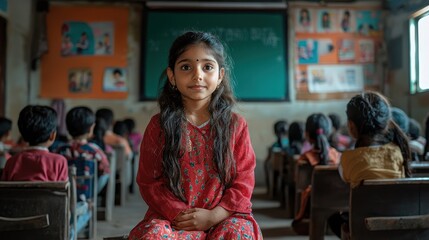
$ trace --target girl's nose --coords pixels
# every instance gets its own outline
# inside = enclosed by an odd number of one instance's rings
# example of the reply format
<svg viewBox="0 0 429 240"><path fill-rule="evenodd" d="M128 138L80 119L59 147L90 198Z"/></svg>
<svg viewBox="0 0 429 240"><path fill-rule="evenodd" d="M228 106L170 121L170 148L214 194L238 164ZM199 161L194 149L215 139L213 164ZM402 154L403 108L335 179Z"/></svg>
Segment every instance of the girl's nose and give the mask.
<svg viewBox="0 0 429 240"><path fill-rule="evenodd" d="M202 80L203 72L201 68L197 67L196 67L194 71L194 74L193 79L198 81Z"/></svg>

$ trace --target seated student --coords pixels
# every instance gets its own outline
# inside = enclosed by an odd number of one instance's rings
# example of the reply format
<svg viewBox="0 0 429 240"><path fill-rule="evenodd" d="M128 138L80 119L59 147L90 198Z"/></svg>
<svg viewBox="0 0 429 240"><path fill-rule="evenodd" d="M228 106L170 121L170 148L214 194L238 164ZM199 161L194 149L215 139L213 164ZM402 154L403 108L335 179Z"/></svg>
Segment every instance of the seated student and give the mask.
<svg viewBox="0 0 429 240"><path fill-rule="evenodd" d="M19 115L18 122L18 127L24 141L28 142L29 147L11 157L6 163L1 179L5 181L68 181L68 169L67 160L61 155L49 152L48 147L52 144L55 139L56 135L57 115L54 109L48 106L30 105L22 109Z"/></svg>
<svg viewBox="0 0 429 240"><path fill-rule="evenodd" d="M305 139L304 135L305 131L303 122L297 121L294 122L293 121L289 127L288 134L289 143L288 152L291 156L296 155L300 154L302 149L303 143Z"/></svg>
<svg viewBox="0 0 429 240"><path fill-rule="evenodd" d="M399 108L395 107L391 107L391 113L392 119L400 128L406 135L408 135L409 127L409 118L407 114L402 110Z"/></svg>
<svg viewBox="0 0 429 240"><path fill-rule="evenodd" d="M376 92L367 91L352 98L347 105L348 128L352 137L356 139L355 149L351 150L347 150L342 153L339 170L340 174L345 182L349 183L352 188L357 187L363 180L374 179L401 178L410 176L410 171L408 165L411 158L407 137L397 124L393 121L389 103L382 95ZM341 214L339 213L330 217L328 222L332 230L337 236L341 237L341 227L344 223L348 223L348 213ZM343 228L346 232L348 227Z"/></svg>
<svg viewBox="0 0 429 240"><path fill-rule="evenodd" d="M0 159L0 168L3 168L6 160L10 158L9 149L12 147L6 142L8 141L10 137L10 133L12 126L12 121L9 119L4 117L0 117Z"/></svg>
<svg viewBox="0 0 429 240"><path fill-rule="evenodd" d="M330 118L332 125L332 133L330 134L328 139L331 146L341 152L345 150L350 148L352 142L350 137L345 135L341 134L340 130L341 126L341 122L340 117L338 114L332 113L327 116Z"/></svg>
<svg viewBox="0 0 429 240"><path fill-rule="evenodd" d="M421 127L419 123L414 119L413 118L409 118L409 127L408 132L410 149L412 154L412 160L414 161L418 161L423 160L423 156L424 148L426 141L421 135Z"/></svg>
<svg viewBox="0 0 429 240"><path fill-rule="evenodd" d="M269 173L272 166L270 166L270 162L272 155L273 152L280 152L285 150L288 146L289 142L287 136L288 138L288 125L287 121L283 120L280 120L274 123L274 133L276 136L276 140L270 147L268 151L268 154L265 160L264 165L266 180L267 190L271 189L270 188L269 183Z"/></svg>
<svg viewBox="0 0 429 240"><path fill-rule="evenodd" d="M135 121L131 118L127 118L123 120L123 121L127 127L128 131L128 138L129 140L132 144L134 153L138 153L140 150L140 145L143 138L143 134L135 130Z"/></svg>
<svg viewBox="0 0 429 240"><path fill-rule="evenodd" d="M72 108L66 115L66 124L68 132L72 136L72 140L66 145L60 147L57 152L65 156L68 160L72 160L79 156L83 157L87 160L94 160L98 162L98 173L97 192L100 192L108 182L109 175L110 171L109 164L107 157L100 147L95 144L87 141L92 135L95 124L95 115L90 108L81 106Z"/></svg>
<svg viewBox="0 0 429 240"><path fill-rule="evenodd" d="M132 155L133 154L130 146L128 142L125 138L120 136L116 134L112 131L114 117L113 112L111 109L105 108L101 108L96 111L96 118L100 118L104 119L108 127L103 139L105 144L112 145L120 145L124 147L125 153L128 159L131 159Z"/></svg>
<svg viewBox="0 0 429 240"><path fill-rule="evenodd" d="M336 165L339 163L340 153L330 146L327 137L330 133L331 124L329 118L325 115L321 113L316 113L309 116L307 119L305 127L305 135L308 140L314 147L303 154L302 154L298 160L297 164L310 164L311 166L322 165ZM292 223L293 230L299 234L307 235L309 231L309 223L302 220L309 218L310 201L309 198L311 194L311 186L308 186L307 189L302 192L300 208Z"/></svg>

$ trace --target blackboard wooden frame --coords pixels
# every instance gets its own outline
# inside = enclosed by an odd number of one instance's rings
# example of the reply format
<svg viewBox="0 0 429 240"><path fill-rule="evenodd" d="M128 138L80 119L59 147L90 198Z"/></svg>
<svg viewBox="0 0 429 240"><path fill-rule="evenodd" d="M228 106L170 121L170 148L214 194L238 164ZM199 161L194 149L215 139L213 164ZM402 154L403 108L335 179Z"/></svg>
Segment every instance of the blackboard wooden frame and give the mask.
<svg viewBox="0 0 429 240"><path fill-rule="evenodd" d="M278 4L264 5L264 7L252 5L250 8L246 6L222 7L223 6L207 7L191 7L187 6L183 7L173 6L148 6L147 3L143 10L142 21L142 28L143 26L141 45L141 78L139 90L139 101L155 101L163 85L160 81L161 70L157 72L156 79L152 75L150 78L152 82L148 82L147 72L149 67L147 63L149 57L145 55L150 53L147 46L151 40L147 37L149 26L149 14L155 15L159 13L188 14L183 16L189 16L189 14L231 14L231 13L244 15L249 14L254 14L254 16L271 14L276 15L280 31L283 37L280 40L282 53L279 61L281 65L279 77L275 77L279 87L272 83L271 90L265 90L262 97L258 87L253 87L255 92L250 91L250 94L256 96L241 96L236 92L240 87L239 83L246 87L250 86L244 81L240 82L240 80L235 78L233 83L235 95L239 101L254 102L272 102L289 101L289 80L288 55L287 14L286 7ZM257 81L260 84L271 84L269 79L260 77ZM167 65L167 56L164 56L163 64ZM272 96L270 91L274 91L276 91L277 96ZM237 60L233 58L235 69ZM249 94L248 90L242 90L245 94ZM153 86L155 80L156 81L156 87ZM265 58L261 61L268 62ZM225 41L229 46L229 42Z"/></svg>

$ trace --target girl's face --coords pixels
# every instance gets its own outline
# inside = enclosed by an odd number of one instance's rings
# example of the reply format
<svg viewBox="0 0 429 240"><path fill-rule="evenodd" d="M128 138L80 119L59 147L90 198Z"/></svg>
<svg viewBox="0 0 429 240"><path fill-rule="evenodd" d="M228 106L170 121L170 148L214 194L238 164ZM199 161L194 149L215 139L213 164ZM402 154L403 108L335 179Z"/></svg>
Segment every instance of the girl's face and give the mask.
<svg viewBox="0 0 429 240"><path fill-rule="evenodd" d="M209 49L206 48L204 44L196 44L190 46L187 50L180 55L176 61L174 69L168 68L167 71L168 78L171 84L177 87L178 91L180 92L185 103L189 101L196 102L201 101L205 101L209 102L212 94L223 79L225 71L224 68L219 69L219 65L215 58L211 53Z"/></svg>

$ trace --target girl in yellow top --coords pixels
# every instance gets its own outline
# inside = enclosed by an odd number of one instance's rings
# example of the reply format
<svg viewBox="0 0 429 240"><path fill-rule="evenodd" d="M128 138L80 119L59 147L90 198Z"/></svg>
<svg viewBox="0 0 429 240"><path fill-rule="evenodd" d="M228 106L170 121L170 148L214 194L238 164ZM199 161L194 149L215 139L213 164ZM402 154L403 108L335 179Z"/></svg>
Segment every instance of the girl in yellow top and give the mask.
<svg viewBox="0 0 429 240"><path fill-rule="evenodd" d="M407 137L392 119L390 106L385 97L376 92L368 91L357 95L351 99L347 105L348 129L352 137L356 139L355 149L351 150L347 150L342 153L339 169L340 174L345 182L350 183L352 188L357 187L363 180L372 179L401 178L410 176L410 172L408 164L411 159L411 155ZM333 232L341 238L341 226L344 226L345 231L348 231L348 213L336 213L327 220Z"/></svg>
<svg viewBox="0 0 429 240"><path fill-rule="evenodd" d="M344 181L350 183L352 188L358 186L361 181L369 179L398 178L409 177L410 175L408 164L411 159L411 156L407 137L391 118L390 104L380 93L368 91L358 95L352 98L347 105L348 128L352 137L356 139L355 149L343 152L340 165L340 172Z"/></svg>

